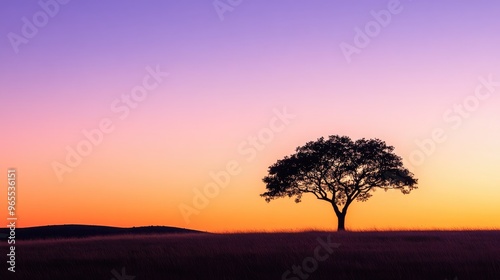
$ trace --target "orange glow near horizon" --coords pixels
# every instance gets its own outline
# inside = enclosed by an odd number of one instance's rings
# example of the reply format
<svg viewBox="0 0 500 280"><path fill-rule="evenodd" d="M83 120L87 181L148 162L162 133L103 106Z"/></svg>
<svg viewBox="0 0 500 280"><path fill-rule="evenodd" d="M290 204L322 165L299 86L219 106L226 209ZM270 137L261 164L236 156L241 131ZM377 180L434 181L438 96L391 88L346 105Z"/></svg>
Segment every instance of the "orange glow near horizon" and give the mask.
<svg viewBox="0 0 500 280"><path fill-rule="evenodd" d="M192 159L179 156L176 163L161 165L161 159L153 154L143 154L149 162L157 160L158 164L145 164L128 160L140 158L144 151L134 154L132 145L127 155L109 157L115 148L109 143L90 157L60 184L50 167L38 168L34 164L26 166L18 162L19 227L61 224L94 224L126 227L149 225L160 225L182 227L214 232L243 231L280 231L316 229L321 230L336 230L336 218L330 205L305 194L302 204L287 198L277 199L267 203L258 195L266 190L261 178L266 175L267 167L276 160L294 151L293 145L283 145L283 139L290 139L299 128L291 126L284 131L276 134L274 141L259 152L253 161L247 162L246 157L230 151L226 163L221 156L216 164L191 163ZM453 160L461 156L453 147L445 146L424 165L413 170L419 181L419 188L406 196L397 191L378 190L368 202L356 202L350 207L347 219L347 227L352 230L487 229L499 229L498 217L500 210L496 204L495 195L499 181L490 180L495 174L494 168L471 169L474 162L482 162L491 155L476 148L477 153L469 158L467 165ZM192 205L195 188L202 191L204 186L213 181L209 175L211 171L219 171L230 161L238 162L241 173L232 177L228 186L219 189L219 194L212 198L207 198L208 205L189 217L189 224L185 221L179 209L180 204ZM405 154L402 150L396 149L396 153ZM189 170L190 165L200 167ZM3 200L1 207L7 207Z"/></svg>

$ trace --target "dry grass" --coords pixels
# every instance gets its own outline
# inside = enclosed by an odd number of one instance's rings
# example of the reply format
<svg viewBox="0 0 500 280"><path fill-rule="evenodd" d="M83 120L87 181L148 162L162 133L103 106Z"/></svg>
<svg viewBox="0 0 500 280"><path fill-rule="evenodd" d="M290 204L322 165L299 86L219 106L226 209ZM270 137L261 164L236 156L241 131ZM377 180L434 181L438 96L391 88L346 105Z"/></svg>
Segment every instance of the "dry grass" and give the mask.
<svg viewBox="0 0 500 280"><path fill-rule="evenodd" d="M342 233L332 232L221 234L184 234L100 237L77 239L43 240L18 242L16 250L17 257L16 274L7 272L5 261L0 279L58 280L99 279L108 280L113 278L112 269L119 271L125 266L127 274L136 276L135 280L200 279L207 280L242 279L282 279L283 273L294 265L300 265L306 257L313 256L315 248L319 245L317 238L325 240L330 234L332 242L341 243L340 247L333 252L327 260L320 262L318 268L310 274L308 279L406 279L434 279L439 280L450 279L500 279L500 231L457 231L447 232L433 231L429 232L354 232ZM284 279L298 280L303 278L291 275ZM8 251L4 242L0 247L3 253Z"/></svg>

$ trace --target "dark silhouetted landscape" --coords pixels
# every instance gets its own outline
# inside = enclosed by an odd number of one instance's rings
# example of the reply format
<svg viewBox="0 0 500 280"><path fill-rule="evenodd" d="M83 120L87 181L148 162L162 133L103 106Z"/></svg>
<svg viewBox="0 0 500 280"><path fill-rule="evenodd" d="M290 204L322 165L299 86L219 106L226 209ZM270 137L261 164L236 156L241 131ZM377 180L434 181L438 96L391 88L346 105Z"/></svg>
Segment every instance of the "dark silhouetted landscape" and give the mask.
<svg viewBox="0 0 500 280"><path fill-rule="evenodd" d="M153 234L176 233L191 233L202 232L198 231L174 227L158 226L149 226L125 228L105 226L85 225L51 225L47 226L42 226L16 229L16 237L22 240L43 239L70 238L81 238L97 236L121 235L128 234ZM0 236L8 236L9 229L2 228L0 231Z"/></svg>
<svg viewBox="0 0 500 280"><path fill-rule="evenodd" d="M39 280L68 279L117 279L153 280L172 279L293 279L379 279L387 280L396 279L415 280L474 279L495 280L500 279L500 231L417 231L413 232L324 232L216 234L204 233L132 234L37 240L18 240L18 271L8 279L35 279ZM2 243L1 252L7 252L7 244ZM117 278L117 271L123 278ZM321 256L321 260L312 260Z"/></svg>
<svg viewBox="0 0 500 280"><path fill-rule="evenodd" d="M221 0L189 1L49 0L1 1L0 16L0 99L1 103L0 180L0 280L433 280L500 280L500 109L500 1L461 1L365 0L361 1Z"/></svg>

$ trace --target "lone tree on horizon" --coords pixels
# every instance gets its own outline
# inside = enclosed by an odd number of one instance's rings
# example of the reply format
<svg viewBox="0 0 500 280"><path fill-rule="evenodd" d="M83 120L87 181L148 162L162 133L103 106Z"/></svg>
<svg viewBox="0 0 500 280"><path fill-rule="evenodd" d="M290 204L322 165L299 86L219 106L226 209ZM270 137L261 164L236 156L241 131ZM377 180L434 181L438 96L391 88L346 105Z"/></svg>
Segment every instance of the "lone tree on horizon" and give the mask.
<svg viewBox="0 0 500 280"><path fill-rule="evenodd" d="M409 170L403 167L402 158L393 153L394 147L386 145L384 141L377 139L368 139L363 138L355 141L346 136L333 135L326 139L322 137L315 141L308 142L303 146L296 148L296 153L290 156L286 156L269 167L268 174L263 180L266 185L267 192L260 194L269 202L273 199L287 196L291 197L295 196L295 202L300 203L303 193L312 193L317 199L325 201L331 204L338 220L338 231L345 231L345 219L348 208L353 201L366 201L372 196L371 192L379 188L386 190L391 189L398 189L404 194L409 194L413 189L417 189L417 180Z"/></svg>

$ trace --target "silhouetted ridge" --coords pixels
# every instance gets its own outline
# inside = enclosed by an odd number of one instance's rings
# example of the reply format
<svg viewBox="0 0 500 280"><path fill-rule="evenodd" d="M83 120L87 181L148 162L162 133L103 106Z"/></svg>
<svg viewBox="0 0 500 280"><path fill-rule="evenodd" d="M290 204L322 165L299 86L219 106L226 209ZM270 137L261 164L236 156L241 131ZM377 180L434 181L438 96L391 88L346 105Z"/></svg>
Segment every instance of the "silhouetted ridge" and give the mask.
<svg viewBox="0 0 500 280"><path fill-rule="evenodd" d="M37 239L68 238L79 238L95 236L120 235L123 234L154 234L177 233L203 233L200 231L174 227L158 226L149 226L126 228L90 225L51 225L47 226L43 226L24 228L16 228L16 239L22 240ZM0 236L8 236L10 230L7 228L0 228Z"/></svg>

